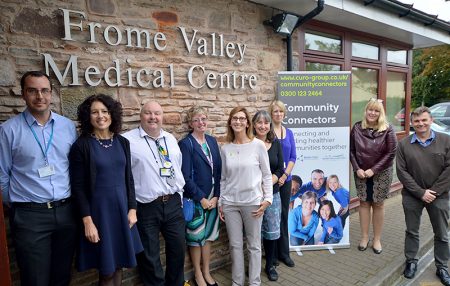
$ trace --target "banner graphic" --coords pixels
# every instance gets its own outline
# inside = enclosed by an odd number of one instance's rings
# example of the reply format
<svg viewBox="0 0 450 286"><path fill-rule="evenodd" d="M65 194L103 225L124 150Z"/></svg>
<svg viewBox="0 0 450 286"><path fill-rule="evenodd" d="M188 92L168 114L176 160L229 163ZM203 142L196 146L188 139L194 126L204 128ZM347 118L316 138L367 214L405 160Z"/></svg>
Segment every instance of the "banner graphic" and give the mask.
<svg viewBox="0 0 450 286"><path fill-rule="evenodd" d="M278 98L285 104L287 111L283 125L293 132L295 141L297 158L295 166L292 172L293 178L288 225L291 251L350 247L349 230L349 160L350 110L350 93L351 73L346 71L342 72L278 72ZM302 184L297 185L300 177Z"/></svg>

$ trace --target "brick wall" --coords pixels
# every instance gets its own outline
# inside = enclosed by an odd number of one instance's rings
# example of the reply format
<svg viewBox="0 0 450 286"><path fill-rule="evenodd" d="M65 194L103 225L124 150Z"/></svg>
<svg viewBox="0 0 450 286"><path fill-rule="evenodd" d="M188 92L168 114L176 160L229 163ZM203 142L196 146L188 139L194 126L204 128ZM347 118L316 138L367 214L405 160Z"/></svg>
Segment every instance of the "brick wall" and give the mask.
<svg viewBox="0 0 450 286"><path fill-rule="evenodd" d="M173 0L84 0L52 1L9 0L0 2L0 123L23 110L24 103L20 96L20 75L29 70L45 70L43 54L50 54L62 74L70 56L78 56L79 86L71 86L72 79L69 73L62 86L54 73L50 73L54 86L52 109L75 120L75 109L86 96L100 92L109 94L120 100L124 108L124 129L137 127L141 105L149 100L157 100L165 110L164 128L180 139L187 131L185 111L195 103L208 108L211 133L222 143L226 132L226 120L231 109L239 105L244 105L252 112L266 107L274 97L277 71L285 69L285 46L281 37L273 33L271 29L261 23L272 16L272 9L246 1L234 0L177 1ZM176 86L171 88L167 82L165 88L112 87L107 86L104 81L96 87L89 86L84 78L83 72L89 65L95 65L103 71L113 66L116 59L120 60L122 81L127 79L126 68L136 70L145 67L167 71L167 65L172 64ZM226 42L246 44L245 56L240 64L236 58L205 56L198 55L194 50L198 47L197 42L190 54L180 32L180 26L185 28L191 37L194 29L198 30L198 35L207 39L212 33L221 34ZM194 88L187 80L187 70L193 65L202 65L206 70L218 73L231 72L253 74L257 77L256 87L252 90L247 84L245 88ZM152 35L161 31L167 38L165 51L159 51L153 46L149 49L127 47L125 38L116 46L107 44L101 33L107 25L113 25L123 32L127 28L147 29ZM61 8L85 13L82 33L76 28L71 29L74 41L65 41L63 14ZM222 226L220 238L212 247L212 268L219 267L230 262L225 230ZM86 285L95 284L96 272L79 273L75 272L74 285ZM95 31L97 44L88 43L87 25L93 22L101 24L103 28ZM10 251L12 278L18 286L18 276L13 247L8 236ZM138 283L135 270L126 272L126 280L129 285ZM192 271L190 263L186 258L186 276L190 276ZM82 18L74 17L73 22L79 22ZM294 67L298 65L294 58Z"/></svg>

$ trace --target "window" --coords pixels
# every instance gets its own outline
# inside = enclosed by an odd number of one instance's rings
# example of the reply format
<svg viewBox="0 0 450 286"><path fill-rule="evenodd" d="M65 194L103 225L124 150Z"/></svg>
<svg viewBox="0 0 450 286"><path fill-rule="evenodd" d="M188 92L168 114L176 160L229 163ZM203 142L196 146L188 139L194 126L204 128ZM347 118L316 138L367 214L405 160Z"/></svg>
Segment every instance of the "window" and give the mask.
<svg viewBox="0 0 450 286"><path fill-rule="evenodd" d="M341 70L341 66L340 65L326 64L314 62L306 62L306 71L339 71Z"/></svg>
<svg viewBox="0 0 450 286"><path fill-rule="evenodd" d="M365 106L370 99L371 98L377 98L378 92L378 70L374 69L357 67L352 67L352 125L358 121L362 120L364 114L364 110Z"/></svg>
<svg viewBox="0 0 450 286"><path fill-rule="evenodd" d="M342 42L340 37L334 35L318 32L305 31L305 50L312 50L325 52L337 54L342 54Z"/></svg>
<svg viewBox="0 0 450 286"><path fill-rule="evenodd" d="M403 64L406 65L407 63L407 51L405 50L400 50L388 49L387 54L387 61L391 63Z"/></svg>
<svg viewBox="0 0 450 286"><path fill-rule="evenodd" d="M395 131L405 131L405 110L406 88L406 74L397 72L387 72L387 79L386 102L386 115L389 123L391 123Z"/></svg>
<svg viewBox="0 0 450 286"><path fill-rule="evenodd" d="M353 42L352 45L352 56L355 57L365 58L374 60L378 60L379 58L379 48L376 46L360 42Z"/></svg>

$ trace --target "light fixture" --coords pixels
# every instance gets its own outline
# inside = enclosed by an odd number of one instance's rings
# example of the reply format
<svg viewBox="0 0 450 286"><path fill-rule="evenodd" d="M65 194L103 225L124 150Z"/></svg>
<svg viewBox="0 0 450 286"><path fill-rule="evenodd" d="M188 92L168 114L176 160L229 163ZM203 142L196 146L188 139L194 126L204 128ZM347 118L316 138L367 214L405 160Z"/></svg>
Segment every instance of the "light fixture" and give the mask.
<svg viewBox="0 0 450 286"><path fill-rule="evenodd" d="M274 31L279 34L283 35L290 36L297 26L298 21L300 17L300 16L293 14L284 12L274 16L269 20L264 22L266 23L265 24L272 26Z"/></svg>
<svg viewBox="0 0 450 286"><path fill-rule="evenodd" d="M293 13L284 12L274 16L269 20L265 20L263 23L264 25L271 26L276 33L286 36L285 41L286 41L287 55L287 62L286 60L287 67L286 71L292 71L292 41L291 36L295 29L306 22L313 18L321 12L324 8L324 4L325 0L317 0L317 7L312 10L304 16L300 16Z"/></svg>
<svg viewBox="0 0 450 286"><path fill-rule="evenodd" d="M272 18L273 24L273 28L275 32L284 35L291 35L295 28L299 18L300 17L295 15L286 13L282 13L277 15Z"/></svg>

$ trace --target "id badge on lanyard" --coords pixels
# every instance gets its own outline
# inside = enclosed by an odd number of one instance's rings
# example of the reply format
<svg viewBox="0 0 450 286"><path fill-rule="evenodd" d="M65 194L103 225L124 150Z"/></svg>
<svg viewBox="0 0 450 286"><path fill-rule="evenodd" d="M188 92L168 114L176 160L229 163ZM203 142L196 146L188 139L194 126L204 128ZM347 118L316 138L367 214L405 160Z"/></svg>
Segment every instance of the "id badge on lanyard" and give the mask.
<svg viewBox="0 0 450 286"><path fill-rule="evenodd" d="M24 119L31 131L35 139L39 146L44 158L44 161L45 165L37 170L40 178L44 178L55 174L55 169L53 165L49 164L48 159L48 152L52 144L54 128L54 122L52 123L52 127L49 141L47 145L46 146L45 151L39 140L36 133L32 127L33 126L29 125L27 121L24 113L22 113Z"/></svg>

